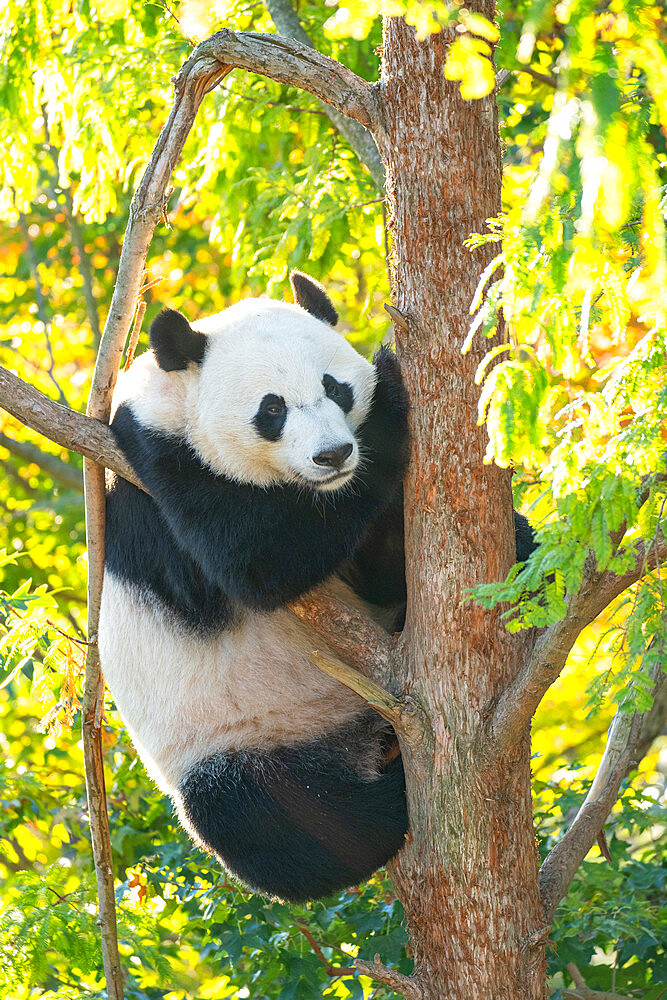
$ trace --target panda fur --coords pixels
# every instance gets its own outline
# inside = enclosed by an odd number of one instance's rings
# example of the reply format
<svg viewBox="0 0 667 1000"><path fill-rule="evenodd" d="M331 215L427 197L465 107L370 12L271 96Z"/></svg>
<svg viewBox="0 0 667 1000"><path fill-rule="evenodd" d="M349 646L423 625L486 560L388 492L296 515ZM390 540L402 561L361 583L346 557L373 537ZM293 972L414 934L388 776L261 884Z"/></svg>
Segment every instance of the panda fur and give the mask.
<svg viewBox="0 0 667 1000"><path fill-rule="evenodd" d="M142 760L159 787L172 796L184 826L203 847L217 855L228 870L253 889L294 902L324 896L365 879L401 848L407 829L404 775L393 732L357 695L313 666L309 654L327 646L284 605L326 579L346 602L381 618L404 602L403 545L374 528L393 505L396 524L407 449L407 399L394 356L384 348L370 364L331 328L337 314L322 287L296 272L292 279L297 305L250 298L191 327L181 314L166 309L152 324L149 349L120 379L114 399L113 433L150 494L117 477L107 491L106 564L99 633L102 668L112 694Z"/></svg>
<svg viewBox="0 0 667 1000"><path fill-rule="evenodd" d="M291 277L296 305L250 298L191 326L181 314L167 309L151 325L150 349L118 380L112 430L150 495L119 477L110 481L107 496L106 564L99 633L103 673L132 739L152 778L173 798L181 821L194 839L246 885L268 895L295 902L325 896L366 879L402 847L408 826L403 768L393 732L357 695L313 666L310 653L327 645L284 606L325 579L347 603L364 610L393 630L401 625L405 594L401 484L407 457L407 398L394 355L382 348L369 364L332 327L338 316L321 285L296 271ZM529 525L517 515L518 557L525 558L533 543Z"/></svg>

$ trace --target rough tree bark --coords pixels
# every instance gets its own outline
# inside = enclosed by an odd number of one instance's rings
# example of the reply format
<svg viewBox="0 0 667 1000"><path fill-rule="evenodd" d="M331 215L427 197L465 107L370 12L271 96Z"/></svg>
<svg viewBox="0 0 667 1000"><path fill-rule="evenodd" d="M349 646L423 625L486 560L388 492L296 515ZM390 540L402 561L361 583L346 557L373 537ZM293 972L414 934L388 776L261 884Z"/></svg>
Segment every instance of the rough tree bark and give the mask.
<svg viewBox="0 0 667 1000"><path fill-rule="evenodd" d="M411 398L412 459L406 485L406 555L409 599L406 628L395 656L395 672L427 715L426 739L402 746L410 774L419 778L408 783L412 839L391 872L405 906L415 958L415 975L429 998L538 999L544 990L544 951L539 946L542 918L538 885L538 864L532 825L528 729L502 761L486 758L484 708L518 672L525 651L522 639L507 635L498 617L463 599L467 586L503 578L515 559L510 480L508 472L483 463L487 435L476 423L478 392L473 378L486 344L461 356L477 277L492 255L480 249L472 257L462 243L500 211L501 155L494 95L472 103L461 100L457 85L445 81L443 70L449 38L443 33L422 44L400 18L386 21L381 93L384 100L386 136L378 139L385 162L393 238L392 279L394 301L407 320L407 330L397 326L397 349ZM475 8L492 20L494 4L486 1Z"/></svg>

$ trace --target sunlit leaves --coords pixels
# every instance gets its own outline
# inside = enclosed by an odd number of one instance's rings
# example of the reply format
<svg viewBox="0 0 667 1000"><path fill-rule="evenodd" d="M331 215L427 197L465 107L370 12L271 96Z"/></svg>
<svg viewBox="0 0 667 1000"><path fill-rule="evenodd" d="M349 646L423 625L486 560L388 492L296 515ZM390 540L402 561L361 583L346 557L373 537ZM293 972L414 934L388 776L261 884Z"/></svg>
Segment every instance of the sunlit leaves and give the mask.
<svg viewBox="0 0 667 1000"><path fill-rule="evenodd" d="M445 69L446 79L461 81L461 96L467 100L484 97L493 90L495 77L493 66L489 58L491 54L491 47L486 41L471 34L464 34L457 37L450 47Z"/></svg>

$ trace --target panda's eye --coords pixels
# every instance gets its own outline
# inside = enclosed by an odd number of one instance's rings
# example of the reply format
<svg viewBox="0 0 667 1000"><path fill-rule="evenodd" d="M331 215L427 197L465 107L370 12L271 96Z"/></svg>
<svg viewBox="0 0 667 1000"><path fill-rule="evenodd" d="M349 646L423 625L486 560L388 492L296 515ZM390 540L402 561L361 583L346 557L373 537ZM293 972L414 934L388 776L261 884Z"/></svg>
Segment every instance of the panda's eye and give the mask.
<svg viewBox="0 0 667 1000"><path fill-rule="evenodd" d="M351 387L348 383L340 382L330 375L326 373L322 379L322 384L327 396L341 408L347 414L352 408L354 400L353 392Z"/></svg>
<svg viewBox="0 0 667 1000"><path fill-rule="evenodd" d="M260 436L270 441L276 441L281 437L287 414L287 407L283 398L274 394L267 394L262 399L252 422Z"/></svg>

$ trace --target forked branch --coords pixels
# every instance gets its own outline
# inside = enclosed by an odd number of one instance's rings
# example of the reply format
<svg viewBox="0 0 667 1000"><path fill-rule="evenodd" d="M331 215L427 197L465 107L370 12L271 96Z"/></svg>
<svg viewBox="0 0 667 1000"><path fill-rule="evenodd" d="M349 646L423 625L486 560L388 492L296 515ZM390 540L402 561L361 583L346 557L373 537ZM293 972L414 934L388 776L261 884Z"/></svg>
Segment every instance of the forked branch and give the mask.
<svg viewBox="0 0 667 1000"><path fill-rule="evenodd" d="M183 72L196 63L205 60L210 60L231 68L241 68L309 92L347 117L355 120L372 132L382 128L378 93L373 86L337 61L294 39L272 34L237 32L224 29L199 45L183 68Z"/></svg>
<svg viewBox="0 0 667 1000"><path fill-rule="evenodd" d="M606 747L591 787L571 826L549 854L540 868L540 888L546 921L551 922L560 901L565 895L578 868L593 845L617 798L622 781L639 760L639 745L648 721L652 725L654 712L632 713L619 709L610 727ZM655 703L662 705L661 693L667 685L661 663L653 670Z"/></svg>
<svg viewBox="0 0 667 1000"><path fill-rule="evenodd" d="M491 725L491 734L496 754L502 754L516 743L529 724L545 693L562 672L569 654L582 629L593 621L616 598L625 590L659 565L667 558L667 541L662 534L649 543L639 543L633 565L625 574L617 575L608 571L596 572L592 566L586 574L580 590L568 600L568 609L564 618L545 630L537 640L525 665L513 682L500 697L493 713Z"/></svg>

